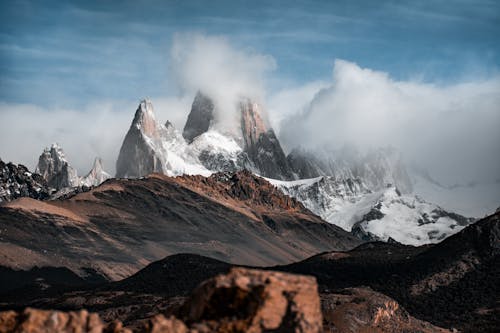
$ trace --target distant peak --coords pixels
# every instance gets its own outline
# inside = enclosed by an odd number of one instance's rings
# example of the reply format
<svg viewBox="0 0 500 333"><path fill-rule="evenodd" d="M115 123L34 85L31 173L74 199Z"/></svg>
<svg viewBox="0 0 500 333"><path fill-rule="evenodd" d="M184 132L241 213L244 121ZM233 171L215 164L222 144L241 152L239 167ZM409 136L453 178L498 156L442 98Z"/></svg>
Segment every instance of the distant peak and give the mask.
<svg viewBox="0 0 500 333"><path fill-rule="evenodd" d="M214 104L212 100L201 92L198 92L194 99L189 115L182 134L185 140L190 144L195 138L204 133L207 132L214 119Z"/></svg>
<svg viewBox="0 0 500 333"><path fill-rule="evenodd" d="M132 125L139 129L144 134L149 137L153 138L158 136L158 124L155 115L152 102L147 99L143 99L140 103L136 111Z"/></svg>

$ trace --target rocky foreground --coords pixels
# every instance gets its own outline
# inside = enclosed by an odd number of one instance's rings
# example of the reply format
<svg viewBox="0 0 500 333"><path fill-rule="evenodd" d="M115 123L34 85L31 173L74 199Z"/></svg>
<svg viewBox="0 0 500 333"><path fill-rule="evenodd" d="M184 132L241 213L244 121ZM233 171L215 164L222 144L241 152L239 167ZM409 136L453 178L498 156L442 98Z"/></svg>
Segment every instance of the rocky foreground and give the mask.
<svg viewBox="0 0 500 333"><path fill-rule="evenodd" d="M395 300L366 288L345 289L341 294L322 295L321 301L318 288L315 277L278 272L239 268L233 268L226 274L219 275L200 284L183 303L171 307L143 322L138 327L124 327L123 323L117 320L105 322L97 313L90 313L85 310L66 312L28 308L22 311L8 311L0 312L0 332L25 332L36 333L41 332L90 332L94 333L107 332L121 333L132 332L178 333L225 332L302 332L306 333L335 332L451 332L411 317Z"/></svg>

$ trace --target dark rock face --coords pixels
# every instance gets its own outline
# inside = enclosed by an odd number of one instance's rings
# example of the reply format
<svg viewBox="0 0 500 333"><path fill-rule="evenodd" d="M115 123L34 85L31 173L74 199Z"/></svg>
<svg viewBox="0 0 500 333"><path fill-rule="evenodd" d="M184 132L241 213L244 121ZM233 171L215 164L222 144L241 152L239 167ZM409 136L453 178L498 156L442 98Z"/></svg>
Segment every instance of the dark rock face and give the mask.
<svg viewBox="0 0 500 333"><path fill-rule="evenodd" d="M182 134L185 140L190 143L198 136L206 132L209 128L214 119L214 105L211 99L199 92L198 92L193 102L190 114L189 115Z"/></svg>
<svg viewBox="0 0 500 333"><path fill-rule="evenodd" d="M344 289L339 293L321 294L321 303L324 320L324 331L328 333L331 332L362 332L385 333L416 332L425 333L451 332L453 331L434 326L427 322L419 320L410 315L399 303L389 297L365 287L366 288L350 288Z"/></svg>
<svg viewBox="0 0 500 333"><path fill-rule="evenodd" d="M46 148L39 158L39 161L35 172L41 175L47 182L48 186L58 190L69 187L78 186L79 180L76 170L72 168L66 159L63 150L57 144L53 144L50 148Z"/></svg>
<svg viewBox="0 0 500 333"><path fill-rule="evenodd" d="M245 146L244 150L259 173L263 176L275 179L288 180L294 179L294 175L280 144L275 134L273 129L266 126L261 114L259 105L248 100L246 100L240 103L241 117L241 128Z"/></svg>
<svg viewBox="0 0 500 333"><path fill-rule="evenodd" d="M11 201L19 197L28 197L41 200L48 199L51 192L44 178L40 175L36 173L31 173L23 164L16 165L12 163L4 163L0 158L0 203L3 202Z"/></svg>

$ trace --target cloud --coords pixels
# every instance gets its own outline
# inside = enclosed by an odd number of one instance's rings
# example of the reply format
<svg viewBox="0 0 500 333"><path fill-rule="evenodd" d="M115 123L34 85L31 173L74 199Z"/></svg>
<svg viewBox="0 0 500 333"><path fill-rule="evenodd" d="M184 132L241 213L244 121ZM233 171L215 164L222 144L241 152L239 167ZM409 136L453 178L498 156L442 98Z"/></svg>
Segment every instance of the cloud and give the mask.
<svg viewBox="0 0 500 333"><path fill-rule="evenodd" d="M491 180L500 177L500 130L500 77L496 76L489 79L443 86L419 82L394 80L386 73L363 68L351 62L336 59L333 72L333 81L329 87L318 91L305 109L282 122L280 136L288 147L300 146L315 147L324 145L338 148L345 144L354 144L361 147L373 147L391 145L401 150L407 158L427 167L439 178L446 182L455 182Z"/></svg>
<svg viewBox="0 0 500 333"><path fill-rule="evenodd" d="M171 51L171 67L174 78L182 91L192 94L199 90L211 97L216 105L217 113L221 125L231 129L237 119L236 106L241 97L247 97L262 102L265 98L265 83L266 75L277 67L274 58L268 55L260 54L250 49L238 50L232 47L226 38L187 33L174 35L173 44Z"/></svg>

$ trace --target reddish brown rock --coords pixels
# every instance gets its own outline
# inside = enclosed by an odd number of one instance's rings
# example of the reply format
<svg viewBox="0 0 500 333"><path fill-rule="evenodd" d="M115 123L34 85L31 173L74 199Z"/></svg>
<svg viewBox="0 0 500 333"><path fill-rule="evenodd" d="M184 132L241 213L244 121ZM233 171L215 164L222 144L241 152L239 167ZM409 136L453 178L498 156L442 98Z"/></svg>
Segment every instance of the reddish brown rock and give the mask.
<svg viewBox="0 0 500 333"><path fill-rule="evenodd" d="M322 332L322 318L316 280L312 277L268 271L235 268L225 275L220 275L205 282L196 289L181 310L181 317L190 327L201 332L284 332Z"/></svg>
<svg viewBox="0 0 500 333"><path fill-rule="evenodd" d="M349 288L343 290L343 294L323 294L321 295L325 332L346 333L352 333L356 332L365 333L392 333L409 332L432 333L445 333L450 331L433 325L427 322L419 320L413 317L394 300L384 295L367 288Z"/></svg>
<svg viewBox="0 0 500 333"><path fill-rule="evenodd" d="M99 333L103 331L104 326L98 315L94 313L89 313L85 310L74 312L66 312L46 310L40 310L28 308L21 313L16 313L12 311L0 312L0 332L5 333L47 333L78 333L82 332L95 333Z"/></svg>

